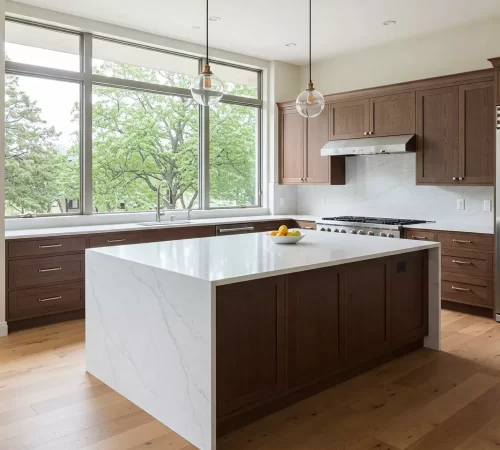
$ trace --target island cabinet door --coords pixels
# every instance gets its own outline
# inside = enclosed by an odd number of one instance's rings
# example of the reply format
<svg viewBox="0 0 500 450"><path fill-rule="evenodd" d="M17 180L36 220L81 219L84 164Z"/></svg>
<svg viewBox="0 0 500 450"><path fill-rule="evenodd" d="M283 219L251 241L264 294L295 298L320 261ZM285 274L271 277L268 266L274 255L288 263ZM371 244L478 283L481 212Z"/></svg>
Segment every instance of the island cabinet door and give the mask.
<svg viewBox="0 0 500 450"><path fill-rule="evenodd" d="M284 354L284 277L273 277L253 281L238 283L217 288L216 297L216 374L217 418L223 417L252 405L256 405L282 393L285 387Z"/></svg>
<svg viewBox="0 0 500 450"><path fill-rule="evenodd" d="M286 312L287 342L287 389L292 389L302 384L315 381L339 368L341 361L339 314L339 271L335 268L325 268L288 275L286 279L286 291L287 295Z"/></svg>
<svg viewBox="0 0 500 450"><path fill-rule="evenodd" d="M391 346L395 348L422 338L428 333L428 317L427 260L427 251L420 251L391 257L389 278L390 284L389 300L391 340Z"/></svg>
<svg viewBox="0 0 500 450"><path fill-rule="evenodd" d="M376 358L389 350L390 343L389 336L387 303L388 297L387 293L388 279L388 260L384 258L349 265L344 267L343 279L345 283L345 317L341 316L340 321L345 321L346 331L346 359L349 366Z"/></svg>

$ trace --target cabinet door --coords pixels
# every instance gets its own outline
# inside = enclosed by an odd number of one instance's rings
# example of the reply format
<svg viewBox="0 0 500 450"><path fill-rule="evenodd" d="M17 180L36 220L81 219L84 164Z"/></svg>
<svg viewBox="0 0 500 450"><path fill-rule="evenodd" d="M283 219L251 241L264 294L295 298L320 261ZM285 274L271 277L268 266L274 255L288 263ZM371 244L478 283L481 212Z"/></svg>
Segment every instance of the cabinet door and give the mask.
<svg viewBox="0 0 500 450"><path fill-rule="evenodd" d="M396 135L415 134L416 130L416 124L415 120L416 110L416 96L414 91L408 93L396 94L370 99L370 112L371 134L374 136L385 136Z"/></svg>
<svg viewBox="0 0 500 450"><path fill-rule="evenodd" d="M341 185L345 184L345 159L342 157L337 157L321 156L321 150L325 144L329 142L328 128L329 120L328 111L323 111L323 113L316 117L307 119L307 143L304 160L305 170L305 182L309 184L332 184Z"/></svg>
<svg viewBox="0 0 500 450"><path fill-rule="evenodd" d="M495 128L494 116L495 112L494 97L494 87L493 82L480 82L460 86L460 184L483 185L494 185Z"/></svg>
<svg viewBox="0 0 500 450"><path fill-rule="evenodd" d="M423 337L427 334L428 320L427 263L427 254L425 250L391 257L390 266L390 294L389 298L390 310L390 317L391 343L394 348Z"/></svg>
<svg viewBox="0 0 500 450"><path fill-rule="evenodd" d="M286 309L287 325L287 374L288 388L293 388L304 383L312 382L333 371L340 365L339 319L339 273L334 267L316 270L296 273L287 276L287 305Z"/></svg>
<svg viewBox="0 0 500 450"><path fill-rule="evenodd" d="M280 169L280 176L279 178L280 184L302 184L304 176L304 153L306 142L306 119L299 114L295 107L280 110L279 115L280 125L279 129L280 143Z"/></svg>
<svg viewBox="0 0 500 450"><path fill-rule="evenodd" d="M368 134L370 126L370 103L369 99L356 100L333 103L329 104L329 134L330 140L349 139L363 137Z"/></svg>
<svg viewBox="0 0 500 450"><path fill-rule="evenodd" d="M273 277L253 281L238 283L217 288L216 297L216 377L217 399L217 417L222 417L247 406L265 401L282 392L284 387L284 277Z"/></svg>
<svg viewBox="0 0 500 450"><path fill-rule="evenodd" d="M357 363L373 359L387 351L389 344L389 339L387 301L387 270L388 264L386 259L378 259L354 264L346 266L345 279L345 305L346 312L345 316L346 338L346 357L349 365L356 365Z"/></svg>
<svg viewBox="0 0 500 450"><path fill-rule="evenodd" d="M458 86L442 88L417 92L417 184L441 185L458 184L459 170L459 90Z"/></svg>
<svg viewBox="0 0 500 450"><path fill-rule="evenodd" d="M207 237L212 237L216 235L215 226L188 226L190 227L164 228L161 229L142 231L142 242L145 243L187 239Z"/></svg>

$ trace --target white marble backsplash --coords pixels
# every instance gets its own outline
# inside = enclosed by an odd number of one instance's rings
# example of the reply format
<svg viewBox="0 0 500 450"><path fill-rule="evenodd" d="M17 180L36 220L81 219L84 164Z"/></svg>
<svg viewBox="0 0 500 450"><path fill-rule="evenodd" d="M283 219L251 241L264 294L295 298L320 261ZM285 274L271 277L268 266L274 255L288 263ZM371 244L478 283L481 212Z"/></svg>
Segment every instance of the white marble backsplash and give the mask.
<svg viewBox="0 0 500 450"><path fill-rule="evenodd" d="M484 199L493 201L494 191L493 187L447 186L441 187L416 185L416 158L414 154L355 157L346 158L346 186L297 186L297 213L319 216L364 215L433 220L457 220L473 224L493 224L493 212L484 212ZM457 199L465 199L465 210L457 210Z"/></svg>

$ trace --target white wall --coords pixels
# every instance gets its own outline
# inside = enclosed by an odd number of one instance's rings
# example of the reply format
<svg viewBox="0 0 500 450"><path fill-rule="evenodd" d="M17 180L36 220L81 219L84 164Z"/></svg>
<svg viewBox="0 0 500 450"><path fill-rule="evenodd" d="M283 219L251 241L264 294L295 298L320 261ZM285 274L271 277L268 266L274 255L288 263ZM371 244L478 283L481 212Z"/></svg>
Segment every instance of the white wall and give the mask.
<svg viewBox="0 0 500 450"><path fill-rule="evenodd" d="M0 336L7 336L7 325L5 319L5 257L5 222L4 197L4 163L0 164L0 198L1 202L0 215L0 298ZM5 63L5 51L4 47L5 23L4 19L5 11L5 0L0 0L0 79L4 81ZM0 83L0 149L2 149L2 155L4 155L4 136L5 132L4 125L4 111L5 107L4 96L4 82Z"/></svg>
<svg viewBox="0 0 500 450"><path fill-rule="evenodd" d="M346 186L299 186L297 212L301 214L312 214L321 216L349 214L419 218L432 220L455 219L467 222L484 223L493 223L493 213L482 212L484 199L493 200L493 187L433 187L415 186L415 155L394 155L347 158ZM498 20L475 24L409 41L403 41L340 56L313 65L313 82L323 95L481 69L492 68L487 58L500 56L500 24ZM457 198L465 198L466 211L456 211ZM308 80L307 67L303 66L301 70L302 85Z"/></svg>
<svg viewBox="0 0 500 450"><path fill-rule="evenodd" d="M360 89L468 71L491 68L491 64L486 59L500 56L500 20L477 23L416 39L402 41L339 56L331 60L313 63L313 80L316 88L325 95L340 92ZM308 68L304 65L301 69L302 84L306 83L308 78Z"/></svg>

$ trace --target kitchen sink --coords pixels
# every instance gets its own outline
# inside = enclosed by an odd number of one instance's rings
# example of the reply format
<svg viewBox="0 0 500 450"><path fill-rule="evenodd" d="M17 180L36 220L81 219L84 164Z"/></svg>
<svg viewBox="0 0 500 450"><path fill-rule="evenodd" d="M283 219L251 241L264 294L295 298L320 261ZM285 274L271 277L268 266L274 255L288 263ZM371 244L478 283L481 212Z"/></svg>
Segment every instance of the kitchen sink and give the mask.
<svg viewBox="0 0 500 450"><path fill-rule="evenodd" d="M147 222L137 223L137 225L147 227L164 227L173 226L181 224L188 224L193 222L189 220L175 220L173 221L152 222Z"/></svg>

